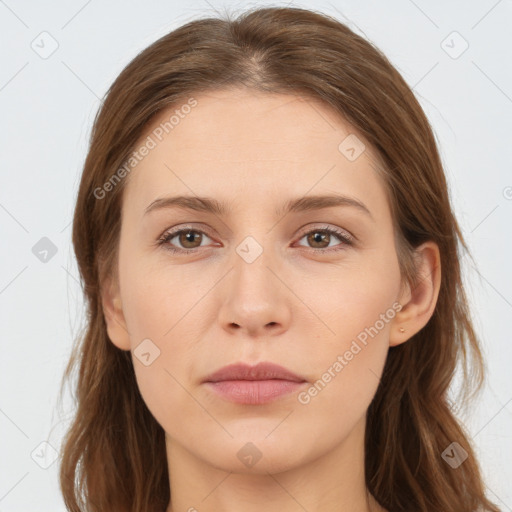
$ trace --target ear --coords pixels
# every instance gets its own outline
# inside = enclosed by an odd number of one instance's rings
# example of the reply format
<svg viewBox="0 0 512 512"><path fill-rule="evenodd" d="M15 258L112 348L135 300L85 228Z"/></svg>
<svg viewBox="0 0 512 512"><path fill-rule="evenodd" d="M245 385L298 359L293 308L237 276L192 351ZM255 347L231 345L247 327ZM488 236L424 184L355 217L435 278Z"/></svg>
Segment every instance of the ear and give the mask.
<svg viewBox="0 0 512 512"><path fill-rule="evenodd" d="M426 325L434 312L439 293L441 278L441 265L439 248L435 242L428 241L418 247L415 252L418 263L418 282L413 289L409 284L398 300L403 307L395 316L390 335L389 346L395 346L401 344L409 339ZM405 332L400 332L401 327Z"/></svg>
<svg viewBox="0 0 512 512"><path fill-rule="evenodd" d="M102 304L108 335L114 345L123 350L130 350L130 340L123 312L119 287L115 279L108 277L105 282L101 294Z"/></svg>

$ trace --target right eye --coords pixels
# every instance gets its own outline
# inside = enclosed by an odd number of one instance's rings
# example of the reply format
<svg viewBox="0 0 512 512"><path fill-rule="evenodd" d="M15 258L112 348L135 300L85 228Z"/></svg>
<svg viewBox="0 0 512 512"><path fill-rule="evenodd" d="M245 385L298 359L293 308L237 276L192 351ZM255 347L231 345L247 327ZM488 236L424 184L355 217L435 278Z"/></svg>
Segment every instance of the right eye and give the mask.
<svg viewBox="0 0 512 512"><path fill-rule="evenodd" d="M200 230L189 228L182 228L180 229L172 230L165 233L159 238L158 245L164 246L165 249L176 253L185 253L196 252L198 248L202 246L201 244L193 247L187 247L187 244L195 244L202 241L202 236L205 236L209 238L207 234ZM182 248L173 246L171 242L175 237L183 247Z"/></svg>

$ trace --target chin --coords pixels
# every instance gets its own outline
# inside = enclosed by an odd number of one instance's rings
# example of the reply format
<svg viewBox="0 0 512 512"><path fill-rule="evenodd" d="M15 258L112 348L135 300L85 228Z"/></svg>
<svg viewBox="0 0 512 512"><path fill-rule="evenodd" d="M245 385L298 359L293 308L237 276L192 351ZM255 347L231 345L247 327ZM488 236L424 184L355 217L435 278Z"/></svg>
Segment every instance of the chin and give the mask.
<svg viewBox="0 0 512 512"><path fill-rule="evenodd" d="M268 435L269 429L264 429L257 435L236 435L226 443L217 443L207 450L210 464L224 471L237 473L266 475L268 473L274 474L290 470L298 466L308 458L304 451L306 447L300 442L285 435L271 439Z"/></svg>

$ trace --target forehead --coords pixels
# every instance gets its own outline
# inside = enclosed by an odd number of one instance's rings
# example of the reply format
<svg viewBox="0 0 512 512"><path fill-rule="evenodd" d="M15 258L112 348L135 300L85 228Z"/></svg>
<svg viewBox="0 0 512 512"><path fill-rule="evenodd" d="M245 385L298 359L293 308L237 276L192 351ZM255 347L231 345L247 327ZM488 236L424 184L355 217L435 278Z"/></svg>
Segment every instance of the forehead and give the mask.
<svg viewBox="0 0 512 512"><path fill-rule="evenodd" d="M248 199L275 200L315 193L342 192L374 202L374 207L385 208L384 185L375 169L380 164L376 154L363 140L362 136L335 111L323 102L305 96L263 93L241 89L228 89L193 95L158 114L145 129L134 149L145 144L152 147L130 173L125 200L141 211L152 201L167 194L185 193L210 196L231 204L239 195L241 205L247 204ZM352 146L357 158L353 158L354 152L343 153Z"/></svg>

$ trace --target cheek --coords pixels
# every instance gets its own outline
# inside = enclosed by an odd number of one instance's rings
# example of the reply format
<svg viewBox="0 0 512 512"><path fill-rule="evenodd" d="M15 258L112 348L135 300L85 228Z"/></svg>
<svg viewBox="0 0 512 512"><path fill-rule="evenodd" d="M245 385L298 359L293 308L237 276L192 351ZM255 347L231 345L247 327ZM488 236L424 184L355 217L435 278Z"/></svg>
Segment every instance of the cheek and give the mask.
<svg viewBox="0 0 512 512"><path fill-rule="evenodd" d="M398 262L395 254L390 250L388 255L383 251L373 251L352 260L347 260L336 266L332 266L321 274L317 274L314 279L297 279L296 283L303 283L294 289L315 316L308 314L304 318L305 328L314 324L318 327L318 332L314 334L315 342L340 350L349 345L358 335L364 343L365 334L370 328L374 338L378 340L387 338L390 323L395 314L394 305L399 292L400 276ZM374 332L376 327L378 334Z"/></svg>
<svg viewBox="0 0 512 512"><path fill-rule="evenodd" d="M122 285L123 311L131 342L132 360L139 390L144 401L156 420L171 433L175 425L174 419L177 413L191 416L197 413L194 409L195 402L183 387L188 389L192 377L190 372L198 358L197 349L193 342L197 337L192 334L190 320L195 312L191 310L205 292L193 286L184 286L184 279L179 273L148 268L141 260L126 259L120 269L120 277Z"/></svg>
<svg viewBox="0 0 512 512"><path fill-rule="evenodd" d="M334 415L359 417L369 405L376 391L389 348L389 333L396 311L399 286L399 266L391 250L388 256L383 253L367 258L363 264L334 269L329 279L320 279L313 289L303 288L302 293L308 293L308 304L322 322L314 324L321 326L319 331L312 336L315 342L305 349L308 353L307 359L311 364L310 378L316 383L303 397L302 403L310 403ZM307 332L309 321L304 321L303 327Z"/></svg>
<svg viewBox="0 0 512 512"><path fill-rule="evenodd" d="M308 388L298 396L298 408L296 419L299 418L302 424L302 429L311 434L311 442L316 443L320 441L314 437L319 436L321 442L334 445L348 436L354 427L364 416L377 390L382 369L387 352L383 344L364 348L349 361L344 357L341 361L334 357L323 373L319 372L318 379Z"/></svg>
<svg viewBox="0 0 512 512"><path fill-rule="evenodd" d="M123 311L132 343L132 347L145 338L150 338L161 344L166 342L182 324L187 322L186 316L198 299L195 297L200 291L196 289L195 282L184 279L178 267L166 266L160 263L158 267L152 264L148 256L145 261L142 255L138 257L126 258L120 268L120 277L122 285L122 295Z"/></svg>
<svg viewBox="0 0 512 512"><path fill-rule="evenodd" d="M304 421L316 422L321 417L327 431L336 432L335 437L342 439L365 414L377 390L389 347L389 333L391 322L395 314L390 298L377 294L375 288L372 294L352 296L353 301L349 300L342 301L337 317L331 320L331 325L336 332L336 336L316 340L315 346L306 348L311 369L307 377L312 384L296 398L304 409Z"/></svg>

